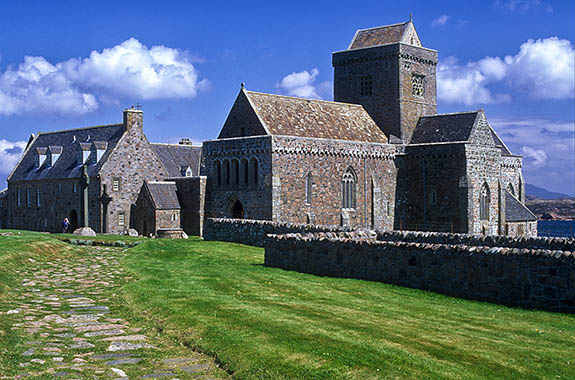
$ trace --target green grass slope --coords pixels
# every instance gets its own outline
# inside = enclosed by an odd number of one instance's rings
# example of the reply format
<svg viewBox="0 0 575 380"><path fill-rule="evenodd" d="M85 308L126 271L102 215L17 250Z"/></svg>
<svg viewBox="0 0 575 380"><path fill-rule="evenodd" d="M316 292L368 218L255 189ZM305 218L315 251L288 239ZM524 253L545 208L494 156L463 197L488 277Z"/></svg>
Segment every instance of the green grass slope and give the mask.
<svg viewBox="0 0 575 380"><path fill-rule="evenodd" d="M127 306L136 314L156 325L186 346L193 346L211 354L238 379L524 379L575 378L573 349L575 342L575 318L571 315L508 308L502 306L457 299L426 292L359 280L320 277L263 267L263 249L219 242L154 240L132 249L123 262L137 279L124 288Z"/></svg>

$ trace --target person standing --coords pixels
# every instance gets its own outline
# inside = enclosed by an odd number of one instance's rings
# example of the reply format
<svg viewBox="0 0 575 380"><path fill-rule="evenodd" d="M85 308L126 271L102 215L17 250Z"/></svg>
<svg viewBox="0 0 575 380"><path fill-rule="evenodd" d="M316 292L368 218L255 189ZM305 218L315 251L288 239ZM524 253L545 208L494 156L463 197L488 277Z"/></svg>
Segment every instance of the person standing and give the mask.
<svg viewBox="0 0 575 380"><path fill-rule="evenodd" d="M69 233L70 226L70 222L69 222L68 218L64 218L63 223L62 221L63 233Z"/></svg>

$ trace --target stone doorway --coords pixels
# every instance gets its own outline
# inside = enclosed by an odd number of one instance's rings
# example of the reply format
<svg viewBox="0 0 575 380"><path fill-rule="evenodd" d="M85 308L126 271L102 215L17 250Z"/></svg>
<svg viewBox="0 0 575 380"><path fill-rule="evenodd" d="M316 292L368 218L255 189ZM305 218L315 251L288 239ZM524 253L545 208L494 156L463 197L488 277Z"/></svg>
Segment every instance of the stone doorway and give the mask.
<svg viewBox="0 0 575 380"><path fill-rule="evenodd" d="M230 205L228 214L231 218L236 219L243 219L244 217L244 210L242 205L240 201L236 199L236 200L232 201L231 205Z"/></svg>
<svg viewBox="0 0 575 380"><path fill-rule="evenodd" d="M68 218L70 223L70 232L71 232L75 231L78 227L78 216L76 210L72 210L70 213Z"/></svg>

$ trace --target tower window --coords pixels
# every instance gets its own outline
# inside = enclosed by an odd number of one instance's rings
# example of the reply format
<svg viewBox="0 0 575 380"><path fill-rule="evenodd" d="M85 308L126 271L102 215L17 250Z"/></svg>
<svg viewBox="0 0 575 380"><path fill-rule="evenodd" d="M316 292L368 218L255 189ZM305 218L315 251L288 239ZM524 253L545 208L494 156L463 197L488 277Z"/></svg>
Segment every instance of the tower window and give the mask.
<svg viewBox="0 0 575 380"><path fill-rule="evenodd" d="M417 74L412 74L412 94L416 96L420 96L420 97L424 96L425 84L425 76Z"/></svg>
<svg viewBox="0 0 575 380"><path fill-rule="evenodd" d="M313 184L311 171L310 173L308 173L305 179L305 199L306 199L305 203L307 204L311 204L312 200L312 188Z"/></svg>
<svg viewBox="0 0 575 380"><path fill-rule="evenodd" d="M372 95L372 91L373 83L371 75L366 75L368 76L361 76L360 79L360 95L363 96L370 96Z"/></svg>

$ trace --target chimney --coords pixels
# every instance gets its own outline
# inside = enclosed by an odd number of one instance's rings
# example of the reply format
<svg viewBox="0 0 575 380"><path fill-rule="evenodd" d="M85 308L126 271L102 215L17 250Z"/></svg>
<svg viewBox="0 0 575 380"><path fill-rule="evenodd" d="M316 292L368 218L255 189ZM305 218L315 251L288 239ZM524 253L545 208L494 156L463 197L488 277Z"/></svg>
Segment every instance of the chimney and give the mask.
<svg viewBox="0 0 575 380"><path fill-rule="evenodd" d="M132 128L136 128L143 131L143 111L139 107L141 106L136 106L131 108L123 110L123 122L125 130L131 130Z"/></svg>

